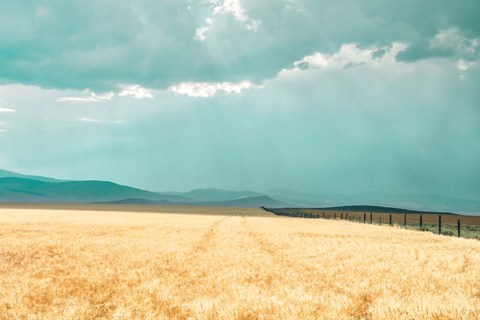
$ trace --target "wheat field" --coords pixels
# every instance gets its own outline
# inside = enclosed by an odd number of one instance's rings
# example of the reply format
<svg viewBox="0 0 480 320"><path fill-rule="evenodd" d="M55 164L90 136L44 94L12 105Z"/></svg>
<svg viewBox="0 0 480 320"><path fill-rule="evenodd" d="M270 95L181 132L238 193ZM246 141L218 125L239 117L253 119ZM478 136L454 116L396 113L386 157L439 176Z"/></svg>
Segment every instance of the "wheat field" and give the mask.
<svg viewBox="0 0 480 320"><path fill-rule="evenodd" d="M341 221L277 217L258 209L178 207L160 207L154 212L137 212L133 212L82 208L32 209L8 208L0 209L0 319L480 319L480 241L454 238L386 226L370 225Z"/></svg>

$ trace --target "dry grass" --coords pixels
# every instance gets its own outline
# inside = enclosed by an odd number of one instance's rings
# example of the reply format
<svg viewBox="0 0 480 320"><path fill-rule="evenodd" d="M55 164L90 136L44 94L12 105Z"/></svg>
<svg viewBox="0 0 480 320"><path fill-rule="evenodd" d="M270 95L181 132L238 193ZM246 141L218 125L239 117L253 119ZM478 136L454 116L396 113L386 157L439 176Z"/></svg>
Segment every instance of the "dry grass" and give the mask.
<svg viewBox="0 0 480 320"><path fill-rule="evenodd" d="M480 241L454 238L394 228L339 221L273 217L258 210L214 208L177 208L171 214L88 211L0 209L0 319L270 319L480 319ZM215 215L200 215L203 209ZM173 208L162 208L168 212Z"/></svg>

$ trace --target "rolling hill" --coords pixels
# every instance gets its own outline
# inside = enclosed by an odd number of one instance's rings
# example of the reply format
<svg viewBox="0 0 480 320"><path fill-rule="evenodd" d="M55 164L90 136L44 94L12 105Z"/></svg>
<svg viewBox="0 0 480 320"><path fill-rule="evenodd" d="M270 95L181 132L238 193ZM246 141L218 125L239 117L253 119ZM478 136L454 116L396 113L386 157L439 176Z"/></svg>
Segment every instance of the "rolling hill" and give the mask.
<svg viewBox="0 0 480 320"><path fill-rule="evenodd" d="M250 191L236 191L224 190L213 188L209 188L207 189L195 189L191 191L184 193L183 195L189 198L199 201L216 201L214 202L223 201L231 201L240 199L244 198L264 196L258 193Z"/></svg>
<svg viewBox="0 0 480 320"><path fill-rule="evenodd" d="M338 211L361 212L384 213L404 213L408 214L431 213L447 215L450 215L454 213L431 211L410 210L399 208L379 206L365 205L350 205L348 206L327 207L325 208L314 208L316 209L326 211Z"/></svg>
<svg viewBox="0 0 480 320"><path fill-rule="evenodd" d="M133 198L156 202L191 202L191 199L185 197L170 195L164 195L156 193L104 181L77 181L55 182L48 182L22 178L10 177L6 178L0 178L0 202L65 202L80 203L101 202L116 201Z"/></svg>
<svg viewBox="0 0 480 320"><path fill-rule="evenodd" d="M202 205L213 206L218 206L241 207L262 207L277 208L292 207L292 205L284 202L279 201L267 196L256 196L252 197L248 197L232 200L227 201L205 202L198 202Z"/></svg>
<svg viewBox="0 0 480 320"><path fill-rule="evenodd" d="M47 177L31 175L25 175L10 171L0 169L0 178L12 178L10 177L19 178L30 179L39 181L48 182L60 182L65 181L67 180L63 180L55 179Z"/></svg>

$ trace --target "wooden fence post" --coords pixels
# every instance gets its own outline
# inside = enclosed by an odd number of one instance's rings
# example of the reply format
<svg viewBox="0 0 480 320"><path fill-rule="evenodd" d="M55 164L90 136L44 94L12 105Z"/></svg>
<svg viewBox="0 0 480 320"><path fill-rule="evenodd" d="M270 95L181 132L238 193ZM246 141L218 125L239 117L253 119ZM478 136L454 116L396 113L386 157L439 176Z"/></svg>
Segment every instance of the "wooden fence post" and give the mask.
<svg viewBox="0 0 480 320"><path fill-rule="evenodd" d="M442 230L442 222L441 215L439 215L439 234L441 234Z"/></svg>
<svg viewBox="0 0 480 320"><path fill-rule="evenodd" d="M457 227L458 237L462 236L461 235L461 226L460 219L458 219L457 222Z"/></svg>
<svg viewBox="0 0 480 320"><path fill-rule="evenodd" d="M343 211L341 214L341 220L343 220Z"/></svg>
<svg viewBox="0 0 480 320"><path fill-rule="evenodd" d="M379 224L382 225L382 218L380 215L379 220Z"/></svg>
<svg viewBox="0 0 480 320"><path fill-rule="evenodd" d="M405 212L404 217L404 225L406 228L407 224L407 215Z"/></svg>
<svg viewBox="0 0 480 320"><path fill-rule="evenodd" d="M423 224L423 216L424 215L420 214L420 228L422 228Z"/></svg>
<svg viewBox="0 0 480 320"><path fill-rule="evenodd" d="M392 214L390 214L389 217L389 223L391 227L392 225Z"/></svg>
<svg viewBox="0 0 480 320"><path fill-rule="evenodd" d="M373 224L373 215L371 211L370 214L370 224Z"/></svg>
<svg viewBox="0 0 480 320"><path fill-rule="evenodd" d="M364 225L366 222L366 213L364 213Z"/></svg>

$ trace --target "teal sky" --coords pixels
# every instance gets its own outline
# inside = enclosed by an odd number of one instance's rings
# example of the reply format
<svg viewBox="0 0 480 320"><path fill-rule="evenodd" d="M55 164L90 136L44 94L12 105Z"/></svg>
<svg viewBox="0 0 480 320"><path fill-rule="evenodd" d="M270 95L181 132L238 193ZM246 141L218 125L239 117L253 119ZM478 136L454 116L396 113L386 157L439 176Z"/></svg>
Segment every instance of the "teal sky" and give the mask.
<svg viewBox="0 0 480 320"><path fill-rule="evenodd" d="M480 2L476 0L453 1L315 0L213 0L123 1L99 0L88 4L84 1L3 1L0 5L0 168L26 173L70 179L103 179L156 191L173 190L184 191L199 187L258 190L281 189L325 193L352 193L369 192L438 194L480 199Z"/></svg>

